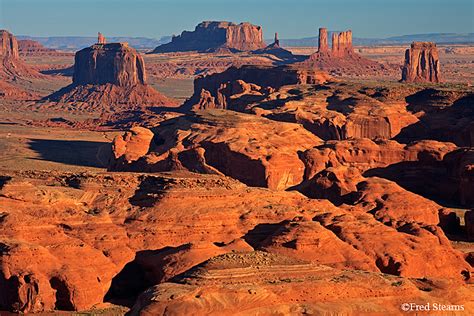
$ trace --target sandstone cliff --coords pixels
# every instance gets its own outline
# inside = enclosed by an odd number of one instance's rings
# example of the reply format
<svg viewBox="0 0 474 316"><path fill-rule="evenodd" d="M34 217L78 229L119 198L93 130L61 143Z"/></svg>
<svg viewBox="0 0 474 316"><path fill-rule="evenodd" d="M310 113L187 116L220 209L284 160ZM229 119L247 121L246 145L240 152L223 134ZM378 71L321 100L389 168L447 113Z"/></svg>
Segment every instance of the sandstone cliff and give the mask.
<svg viewBox="0 0 474 316"><path fill-rule="evenodd" d="M404 66L402 72L402 81L411 82L432 82L437 83L441 81L441 75L438 51L435 43L429 42L413 42L410 48L406 50Z"/></svg>
<svg viewBox="0 0 474 316"><path fill-rule="evenodd" d="M184 31L178 36L173 37L171 42L157 47L152 53L161 53L172 52L189 51L210 52L218 50L222 48L239 51L249 51L261 49L266 46L263 39L262 27L245 22L245 23L236 24L229 22L206 21L197 25L194 31Z"/></svg>

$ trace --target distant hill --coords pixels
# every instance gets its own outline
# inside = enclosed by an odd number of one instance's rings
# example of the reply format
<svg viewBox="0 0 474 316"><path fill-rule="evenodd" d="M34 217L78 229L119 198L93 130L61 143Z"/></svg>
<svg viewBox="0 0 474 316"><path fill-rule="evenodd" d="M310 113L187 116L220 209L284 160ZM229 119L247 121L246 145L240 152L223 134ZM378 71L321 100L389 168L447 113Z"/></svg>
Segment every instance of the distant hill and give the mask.
<svg viewBox="0 0 474 316"><path fill-rule="evenodd" d="M446 43L454 44L467 43L474 43L474 33L467 33L463 34L453 33L433 33L429 34L419 34L398 36L386 38L356 38L352 39L355 46L387 45L408 44L414 41L432 41L439 44ZM28 39L38 41L46 47L59 50L74 51L84 48L96 43L98 37L64 36L43 37L21 36L17 36L18 39ZM108 42L128 42L133 48L144 50L153 49L158 46L167 43L171 42L171 36L165 36L159 39L140 37L107 37ZM296 39L280 39L280 45L288 47L304 47L317 46L318 42L317 36L313 37L309 37ZM267 39L266 43L272 43L274 39ZM332 32L328 32L329 40L331 37Z"/></svg>
<svg viewBox="0 0 474 316"><path fill-rule="evenodd" d="M17 36L17 38L21 40L26 39L38 41L46 47L66 51L75 51L92 45L97 42L97 37L68 36L39 37L25 36ZM107 42L128 42L133 47L137 49L152 49L159 45L170 42L171 40L171 36L165 36L158 40L153 38L139 37L107 37Z"/></svg>
<svg viewBox="0 0 474 316"><path fill-rule="evenodd" d="M440 44L457 44L474 43L474 33L467 33L463 34L453 33L433 33L429 34L421 34L407 35L384 38L361 38L353 37L353 44L357 46L384 45L408 44L414 41L431 41ZM280 43L282 46L293 47L300 47L317 46L318 42L318 36L311 37L296 39L280 39ZM330 40L332 32L329 32L328 36ZM272 42L272 40L267 40L267 42Z"/></svg>

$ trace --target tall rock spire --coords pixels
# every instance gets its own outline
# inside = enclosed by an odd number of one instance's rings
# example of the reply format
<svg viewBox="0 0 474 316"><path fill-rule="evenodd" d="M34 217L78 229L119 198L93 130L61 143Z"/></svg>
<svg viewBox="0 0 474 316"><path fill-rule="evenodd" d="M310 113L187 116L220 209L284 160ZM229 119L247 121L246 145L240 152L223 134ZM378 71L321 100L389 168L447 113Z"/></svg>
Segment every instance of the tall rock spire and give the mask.
<svg viewBox="0 0 474 316"><path fill-rule="evenodd" d="M328 40L327 29L325 28L319 28L318 48L318 52L327 52L328 50Z"/></svg>

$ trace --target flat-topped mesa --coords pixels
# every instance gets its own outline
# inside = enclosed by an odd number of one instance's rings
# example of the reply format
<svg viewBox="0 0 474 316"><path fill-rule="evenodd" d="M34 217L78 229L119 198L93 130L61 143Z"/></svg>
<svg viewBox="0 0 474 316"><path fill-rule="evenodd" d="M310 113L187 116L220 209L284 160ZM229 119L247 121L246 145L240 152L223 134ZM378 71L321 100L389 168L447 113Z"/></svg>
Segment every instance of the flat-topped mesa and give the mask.
<svg viewBox="0 0 474 316"><path fill-rule="evenodd" d="M335 57L343 57L349 55L353 53L352 40L352 30L342 32L338 33L333 33L332 36L332 55Z"/></svg>
<svg viewBox="0 0 474 316"><path fill-rule="evenodd" d="M100 44L106 44L106 39L103 35L102 33L98 32L98 39L97 43Z"/></svg>
<svg viewBox="0 0 474 316"><path fill-rule="evenodd" d="M73 80L73 84L79 85L92 84L103 84L110 83L119 86L133 86L139 84L146 84L145 64L141 55L134 49L128 46L128 43L111 43L107 44L96 44L78 51L75 56L75 60Z"/></svg>
<svg viewBox="0 0 474 316"><path fill-rule="evenodd" d="M0 58L3 59L18 59L19 57L18 43L15 37L9 32L5 30L0 30Z"/></svg>
<svg viewBox="0 0 474 316"><path fill-rule="evenodd" d="M214 51L224 48L237 51L249 51L261 49L266 46L263 37L263 32L261 26L257 26L247 22L236 24L230 22L220 21L204 21L197 25L194 31L184 31L178 36L174 36L171 42L157 47L152 53L180 52L191 51L207 52Z"/></svg>
<svg viewBox="0 0 474 316"><path fill-rule="evenodd" d="M328 38L327 29L325 28L319 28L318 47L318 52L321 53L325 53L329 51L328 46Z"/></svg>
<svg viewBox="0 0 474 316"><path fill-rule="evenodd" d="M402 70L402 81L409 82L432 82L437 83L441 82L439 57L437 48L435 43L431 42L413 42L410 48L406 50L404 66Z"/></svg>

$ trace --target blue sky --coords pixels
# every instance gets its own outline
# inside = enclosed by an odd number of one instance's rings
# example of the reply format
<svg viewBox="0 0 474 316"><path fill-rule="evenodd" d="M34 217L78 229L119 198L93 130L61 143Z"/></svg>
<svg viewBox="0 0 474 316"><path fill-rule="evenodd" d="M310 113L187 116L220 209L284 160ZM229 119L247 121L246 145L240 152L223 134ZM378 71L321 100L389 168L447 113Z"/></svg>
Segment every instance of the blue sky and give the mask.
<svg viewBox="0 0 474 316"><path fill-rule="evenodd" d="M236 22L247 21L263 26L265 38L271 38L274 32L278 31L281 38L297 38L317 35L317 27L324 26L331 30L352 29L355 37L383 37L422 33L463 33L474 32L474 0L312 0L139 0L0 0L0 28L5 28L18 35L49 36L67 36L71 35L95 36L98 30L108 36L141 36L159 38L166 35L179 34L183 30L192 30L197 23L204 20L226 20Z"/></svg>

